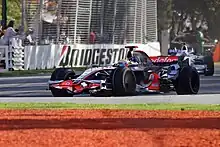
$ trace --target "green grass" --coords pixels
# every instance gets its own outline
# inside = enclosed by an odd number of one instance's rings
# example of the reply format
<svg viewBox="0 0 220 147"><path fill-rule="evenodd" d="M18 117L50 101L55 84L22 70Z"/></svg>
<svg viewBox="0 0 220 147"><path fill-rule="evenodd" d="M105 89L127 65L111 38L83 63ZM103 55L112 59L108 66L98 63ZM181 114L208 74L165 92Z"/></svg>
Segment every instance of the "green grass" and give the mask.
<svg viewBox="0 0 220 147"><path fill-rule="evenodd" d="M1 73L0 72L0 77L9 77L20 76L35 75L39 75L50 74L54 71L51 69L47 70L25 70L21 71L23 70L19 71L9 71Z"/></svg>
<svg viewBox="0 0 220 147"><path fill-rule="evenodd" d="M104 104L84 104L64 103L0 103L0 109L112 109L131 110L200 110L215 111L219 111L220 109L220 105L202 105L184 104L120 104L118 105L114 104L110 105Z"/></svg>
<svg viewBox="0 0 220 147"><path fill-rule="evenodd" d="M53 69L45 69L43 70L25 70L13 71L9 71L0 73L0 77L13 77L28 76L35 76L49 74L49 75L53 73L52 72L55 70ZM86 69L84 68L73 68L73 70L77 71L81 71Z"/></svg>

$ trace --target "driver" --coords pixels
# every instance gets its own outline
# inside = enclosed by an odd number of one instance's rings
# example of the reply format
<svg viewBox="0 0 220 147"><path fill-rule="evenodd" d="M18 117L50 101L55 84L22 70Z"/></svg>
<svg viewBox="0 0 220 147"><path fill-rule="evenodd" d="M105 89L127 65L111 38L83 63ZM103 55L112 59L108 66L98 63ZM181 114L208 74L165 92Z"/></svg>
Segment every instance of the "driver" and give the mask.
<svg viewBox="0 0 220 147"><path fill-rule="evenodd" d="M133 55L132 51L133 53L133 48L129 48L129 50L127 54L127 58L129 61L130 57L131 59Z"/></svg>
<svg viewBox="0 0 220 147"><path fill-rule="evenodd" d="M138 59L134 56L133 55L133 48L129 48L129 50L127 54L127 58L130 62L134 62L137 63L138 61Z"/></svg>
<svg viewBox="0 0 220 147"><path fill-rule="evenodd" d="M188 54L188 48L186 44L184 43L181 49L181 52L179 52L175 55L178 56L187 56Z"/></svg>

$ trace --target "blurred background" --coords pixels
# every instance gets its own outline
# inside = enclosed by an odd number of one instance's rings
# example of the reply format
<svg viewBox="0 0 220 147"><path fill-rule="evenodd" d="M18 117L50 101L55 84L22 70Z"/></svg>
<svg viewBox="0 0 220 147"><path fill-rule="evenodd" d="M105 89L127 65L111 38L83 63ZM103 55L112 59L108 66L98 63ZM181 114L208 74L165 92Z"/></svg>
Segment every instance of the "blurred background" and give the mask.
<svg viewBox="0 0 220 147"><path fill-rule="evenodd" d="M198 29L203 32L206 42L212 42L219 39L220 26L220 17L218 17L220 13L220 0L168 0L7 0L6 7L7 5L7 21L14 19L16 22L16 27L23 26L26 32L30 28L33 32L32 37L40 44L47 44L48 42L59 43L65 42L86 44L93 43L119 44L126 43L145 43L148 41L161 41L161 33L165 31L169 32L169 37L170 41L188 29L185 28L190 28L191 31ZM2 13L4 10L4 0L1 0L2 6ZM2 14L2 19L5 19L3 13Z"/></svg>
<svg viewBox="0 0 220 147"><path fill-rule="evenodd" d="M132 42L143 43L149 40L157 40L157 0L21 0L8 0L7 4L8 8L7 17L8 20L12 19L16 19L16 26L24 25L26 30L30 28L35 31L33 35L37 38L39 44L44 44L48 42L61 43L67 40L71 43L77 43L86 44L93 43L120 44L128 42Z"/></svg>

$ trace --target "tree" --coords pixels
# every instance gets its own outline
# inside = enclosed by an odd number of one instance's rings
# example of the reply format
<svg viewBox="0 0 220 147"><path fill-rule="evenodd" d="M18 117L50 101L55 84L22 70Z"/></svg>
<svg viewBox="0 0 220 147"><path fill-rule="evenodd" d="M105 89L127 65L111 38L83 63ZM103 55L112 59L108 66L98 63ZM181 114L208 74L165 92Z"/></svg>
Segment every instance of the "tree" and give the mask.
<svg viewBox="0 0 220 147"><path fill-rule="evenodd" d="M13 19L17 22L15 22L15 27L18 27L21 23L21 5L20 0L8 0L7 5L8 3L7 14L7 18L8 22ZM0 5L0 13L2 13L2 5ZM0 0L0 3L2 3L2 0Z"/></svg>
<svg viewBox="0 0 220 147"><path fill-rule="evenodd" d="M206 6L206 8L204 5L203 9L203 13L204 17L207 21L209 28L209 34L212 38L216 38L220 39L219 36L220 38L220 17L219 19L220 13L220 9L219 11L220 5L220 0L203 0L206 2L204 2Z"/></svg>
<svg viewBox="0 0 220 147"><path fill-rule="evenodd" d="M157 3L157 9L158 15L157 13L158 17L157 19L158 21L158 27L159 31L167 29L171 28L170 27L172 16L172 0L158 0Z"/></svg>
<svg viewBox="0 0 220 147"><path fill-rule="evenodd" d="M171 37L173 33L174 34L178 34L178 32L182 32L184 27L184 23L187 18L190 17L191 19L192 29L195 30L199 21L201 25L203 22L207 22L209 29L208 31L211 37L219 37L220 27L220 8L219 10L220 4L220 0L167 0L169 1L163 0L158 0L158 30L166 28L166 26L171 26ZM168 25L166 23L167 21Z"/></svg>

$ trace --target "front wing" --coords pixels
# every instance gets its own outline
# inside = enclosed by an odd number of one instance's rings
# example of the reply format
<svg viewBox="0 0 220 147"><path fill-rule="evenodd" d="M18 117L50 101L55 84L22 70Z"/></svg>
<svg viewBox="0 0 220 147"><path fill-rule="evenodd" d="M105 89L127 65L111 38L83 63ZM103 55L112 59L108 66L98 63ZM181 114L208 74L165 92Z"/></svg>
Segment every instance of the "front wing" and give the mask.
<svg viewBox="0 0 220 147"><path fill-rule="evenodd" d="M68 80L64 81L56 81L58 82L51 81L47 82L49 83L49 91L51 88L67 90L68 92L74 94L72 95L85 94L89 94L93 93L104 92L106 91L111 92L112 90L111 88L107 88L105 84L105 81L81 81L77 83L76 84L74 80ZM139 93L143 93L150 92L148 93L154 92L152 93L159 92L160 92L160 85L158 76L155 74L154 78L148 84L136 85L136 92Z"/></svg>

